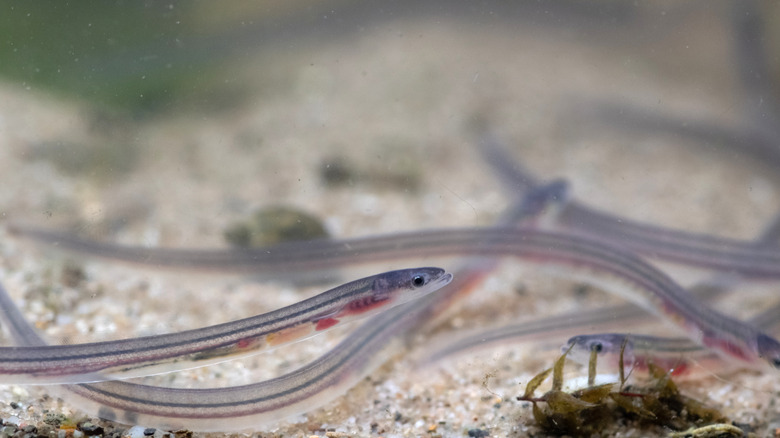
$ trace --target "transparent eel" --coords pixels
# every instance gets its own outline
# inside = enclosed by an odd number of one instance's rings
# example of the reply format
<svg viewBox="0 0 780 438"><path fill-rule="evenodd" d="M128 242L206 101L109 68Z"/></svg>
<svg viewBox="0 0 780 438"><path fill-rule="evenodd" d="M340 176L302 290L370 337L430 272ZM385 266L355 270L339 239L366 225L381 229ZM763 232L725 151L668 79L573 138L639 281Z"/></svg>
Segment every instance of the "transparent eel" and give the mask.
<svg viewBox="0 0 780 438"><path fill-rule="evenodd" d="M174 249L127 246L96 241L57 231L11 223L7 228L11 234L46 243L71 252L134 264L171 269L194 269L205 271L259 275L268 278L290 278L303 272L322 271L341 266L412 257L421 248L445 243L441 243L443 230L427 230L366 237L287 243L269 247L249 249ZM558 221L573 229L650 256L708 269L730 271L749 278L780 278L780 248L755 247L751 242L675 230L639 223L596 211L571 201L567 204L557 217Z"/></svg>
<svg viewBox="0 0 780 438"><path fill-rule="evenodd" d="M710 374L715 369L722 370L725 365L718 356L687 338L679 338L623 333L598 333L596 334L580 335L570 338L562 348L563 351L569 351L567 358L586 365L593 350L598 354L598 365L602 371L617 371L620 360L620 350L623 349L623 361L625 369L631 370L646 371L649 362L675 376L687 376L696 375L697 368ZM754 326L769 329L780 325L780 301L750 320ZM706 363L714 363L714 366L702 366Z"/></svg>
<svg viewBox="0 0 780 438"><path fill-rule="evenodd" d="M780 248L756 245L751 242L677 230L646 224L598 211L573 200L567 203L556 217L556 224L560 224L569 230L589 235L601 240L625 247L647 256L719 271L728 271L750 278L780 278ZM515 196L518 191L523 192L537 186L540 182L511 157L492 133L482 133L476 144L478 150L507 189Z"/></svg>
<svg viewBox="0 0 780 438"><path fill-rule="evenodd" d="M453 334L449 333L431 339L426 348L420 350L415 356L415 361L418 367L428 366L449 357L478 349L483 349L497 345L521 342L537 339L547 339L576 330L596 331L600 327L612 326L623 321L635 322L649 319L650 315L643 309L631 304L584 311L579 311L516 323L471 330ZM703 302L708 302L735 287L740 280L729 274L719 274L688 289L694 295ZM757 246L767 246L775 244L780 238L780 213L772 220L752 243ZM767 312L763 319L751 320L758 328L771 326L765 320L772 314ZM689 347L701 350L701 346L688 340Z"/></svg>
<svg viewBox="0 0 780 438"><path fill-rule="evenodd" d="M173 249L118 245L86 239L67 233L12 222L8 227L9 233L76 253L134 264L164 268L195 269L202 271L245 273L274 278L289 278L304 272L324 271L334 267L410 257L420 248L439 244L440 230L334 240L320 240L283 244L264 248L219 250L215 249ZM623 246L648 256L715 270L728 271L750 278L780 278L780 248L755 245L751 242L671 229L645 224L595 210L572 200L567 202L556 216L556 221L572 231L580 232L617 245ZM496 138L491 133L483 133L477 143L479 151L514 197L540 186L539 181L512 159Z"/></svg>
<svg viewBox="0 0 780 438"><path fill-rule="evenodd" d="M105 381L94 383L68 384L50 387L71 404L104 419L132 424L138 424L171 430L220 431L242 430L280 421L287 417L314 409L342 394L359 382L365 375L386 360L388 348L395 337L424 320L431 315L431 309L442 299L430 294L415 302L406 303L379 314L353 332L333 349L316 360L288 374L256 384L214 389L182 389L151 386L124 381ZM0 318L18 344L26 346L45 347L45 342L25 319L0 283ZM442 292L452 294L454 288Z"/></svg>
<svg viewBox="0 0 780 438"><path fill-rule="evenodd" d="M441 288L451 281L452 275L439 268L415 268L387 272L349 282L292 305L260 315L208 327L167 334L101 342L37 347L0 347L0 383L78 383L148 375L161 372L196 367L257 353L263 350L311 336L335 326L418 298Z"/></svg>
<svg viewBox="0 0 780 438"><path fill-rule="evenodd" d="M424 346L414 354L414 361L418 369L434 365L452 357L504 345L516 344L521 342L549 340L562 337L573 332L592 332L600 328L614 326L619 323L628 321L632 324L651 319L652 315L642 308L632 304L574 311L521 322L441 334L426 341ZM727 285L714 283L691 291L699 299L706 302L726 291Z"/></svg>

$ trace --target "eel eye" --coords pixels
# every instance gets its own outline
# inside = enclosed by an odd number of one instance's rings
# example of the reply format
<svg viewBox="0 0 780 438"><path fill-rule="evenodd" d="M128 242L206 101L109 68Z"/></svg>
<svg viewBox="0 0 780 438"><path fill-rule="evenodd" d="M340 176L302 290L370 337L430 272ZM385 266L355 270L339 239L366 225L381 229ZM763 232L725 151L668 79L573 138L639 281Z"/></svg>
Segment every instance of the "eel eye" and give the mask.
<svg viewBox="0 0 780 438"><path fill-rule="evenodd" d="M412 278L412 282L411 282L414 287L420 287L426 284L426 282L425 278L421 275L417 275Z"/></svg>
<svg viewBox="0 0 780 438"><path fill-rule="evenodd" d="M591 351L594 351L598 353L602 352L603 348L603 347L602 343L598 342L596 342L590 345L592 346L590 347Z"/></svg>
<svg viewBox="0 0 780 438"><path fill-rule="evenodd" d="M774 357L771 362L773 367L776 369L780 369L780 357Z"/></svg>

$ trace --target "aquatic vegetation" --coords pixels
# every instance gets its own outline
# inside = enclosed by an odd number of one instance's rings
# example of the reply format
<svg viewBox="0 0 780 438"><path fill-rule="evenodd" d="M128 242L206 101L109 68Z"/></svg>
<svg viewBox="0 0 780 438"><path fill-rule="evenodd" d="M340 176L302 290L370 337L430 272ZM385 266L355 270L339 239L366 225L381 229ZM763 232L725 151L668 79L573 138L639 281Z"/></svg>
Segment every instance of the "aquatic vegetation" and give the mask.
<svg viewBox="0 0 780 438"><path fill-rule="evenodd" d="M681 393L669 374L650 364L650 376L648 380L635 385L625 385L628 378L621 364L619 382L594 385L597 355L593 351L589 364L588 387L570 392L563 391L563 371L568 350L556 360L552 368L544 370L529 381L523 394L516 399L532 403L534 421L546 432L557 435L588 436L601 432L613 425L626 421L634 423L638 427L650 427L657 426L683 432L682 436L731 436L735 427L727 424L728 420L717 410ZM534 393L550 374L553 374L551 390L539 397L534 397ZM706 435L714 431L719 433L715 435Z"/></svg>

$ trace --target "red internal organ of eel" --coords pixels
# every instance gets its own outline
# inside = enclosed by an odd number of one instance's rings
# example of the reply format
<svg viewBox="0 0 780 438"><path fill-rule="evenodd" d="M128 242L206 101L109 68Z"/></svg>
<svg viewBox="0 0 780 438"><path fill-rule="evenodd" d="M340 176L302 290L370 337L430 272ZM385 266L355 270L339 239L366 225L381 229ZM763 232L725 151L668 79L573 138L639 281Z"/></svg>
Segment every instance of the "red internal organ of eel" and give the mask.
<svg viewBox="0 0 780 438"><path fill-rule="evenodd" d="M330 328L340 323L340 318L361 314L388 304L389 300L378 300L366 298L368 299L353 301L338 312L313 322L313 331L322 331ZM311 324L305 324L292 327L267 335L266 340L269 346L274 346L294 341L312 333L312 328Z"/></svg>

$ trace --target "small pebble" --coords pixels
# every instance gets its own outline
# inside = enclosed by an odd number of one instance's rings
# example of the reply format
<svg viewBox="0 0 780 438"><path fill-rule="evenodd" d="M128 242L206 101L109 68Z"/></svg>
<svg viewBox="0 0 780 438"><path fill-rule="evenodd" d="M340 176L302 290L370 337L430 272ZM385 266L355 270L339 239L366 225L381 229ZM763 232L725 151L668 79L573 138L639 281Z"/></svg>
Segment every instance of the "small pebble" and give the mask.
<svg viewBox="0 0 780 438"><path fill-rule="evenodd" d="M320 219L313 215L295 208L283 206L269 206L255 212L248 220L233 224L223 233L227 242L236 247L256 247L277 244L282 242L308 240L328 237L328 233Z"/></svg>
<svg viewBox="0 0 780 438"><path fill-rule="evenodd" d="M341 159L339 158L332 158L322 163L320 167L320 177L325 184L330 186L349 185L353 185L354 183L355 175L350 166Z"/></svg>
<svg viewBox="0 0 780 438"><path fill-rule="evenodd" d="M476 438L482 438L487 437L490 435L489 431L481 429L471 429L467 432L469 437Z"/></svg>
<svg viewBox="0 0 780 438"><path fill-rule="evenodd" d="M101 435L104 433L104 429L101 427L90 422L85 422L79 425L79 430L83 432L86 436Z"/></svg>
<svg viewBox="0 0 780 438"><path fill-rule="evenodd" d="M123 437L136 438L142 438L145 436L144 432L147 429L141 426L134 426L124 433Z"/></svg>
<svg viewBox="0 0 780 438"><path fill-rule="evenodd" d="M62 268L61 279L62 283L67 286L73 288L78 287L86 278L86 274L81 266L72 262L66 262L65 266Z"/></svg>
<svg viewBox="0 0 780 438"><path fill-rule="evenodd" d="M58 427L66 421L67 417L61 413L57 413L49 412L45 414L43 422L46 424L56 427Z"/></svg>

